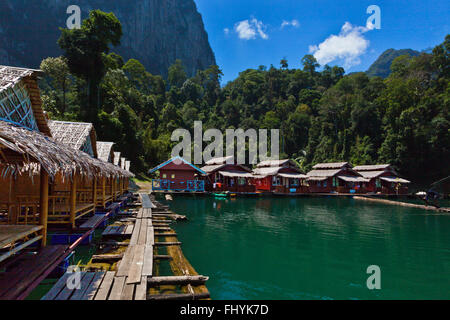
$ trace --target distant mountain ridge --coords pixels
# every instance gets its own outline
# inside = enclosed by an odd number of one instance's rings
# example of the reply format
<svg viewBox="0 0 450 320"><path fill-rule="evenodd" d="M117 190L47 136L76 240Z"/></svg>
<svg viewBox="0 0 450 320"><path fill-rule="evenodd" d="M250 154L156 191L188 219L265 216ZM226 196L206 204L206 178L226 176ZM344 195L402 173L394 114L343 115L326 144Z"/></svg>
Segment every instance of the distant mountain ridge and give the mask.
<svg viewBox="0 0 450 320"><path fill-rule="evenodd" d="M50 56L57 56L62 53L56 42L60 35L59 27L66 27L66 21L69 16L66 12L68 5L78 5L82 11L82 19L86 18L90 10L97 9L107 12L113 12L122 23L123 31L121 46L112 50L123 56L125 60L132 58L139 59L151 73L166 76L168 67L174 63L176 59L181 59L188 75L193 77L197 70L203 70L216 63L215 56L210 46L207 34L200 14L193 0L59 0L0 0L0 64L37 68L42 60Z"/></svg>
<svg viewBox="0 0 450 320"><path fill-rule="evenodd" d="M390 67L394 59L402 55L416 56L420 55L420 52L412 49L402 49L398 50L392 49L388 49L381 54L378 58L370 67L365 73L370 77L378 76L384 78L388 77L391 71Z"/></svg>

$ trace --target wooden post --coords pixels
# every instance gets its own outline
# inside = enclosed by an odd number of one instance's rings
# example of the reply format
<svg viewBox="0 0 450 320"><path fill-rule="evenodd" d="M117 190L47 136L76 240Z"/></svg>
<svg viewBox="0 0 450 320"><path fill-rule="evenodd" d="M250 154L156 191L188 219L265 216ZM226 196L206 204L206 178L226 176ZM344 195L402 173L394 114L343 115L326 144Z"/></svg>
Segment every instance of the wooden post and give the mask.
<svg viewBox="0 0 450 320"><path fill-rule="evenodd" d="M9 223L13 224L17 224L18 222L18 211L19 213L18 203L16 197L16 181L15 177L11 174L10 179L9 189L8 204L8 219Z"/></svg>
<svg viewBox="0 0 450 320"><path fill-rule="evenodd" d="M97 179L95 176L93 179L93 195L94 211L95 211L97 200Z"/></svg>
<svg viewBox="0 0 450 320"><path fill-rule="evenodd" d="M49 193L49 179L48 174L45 170L41 168L40 179L40 223L43 227L42 232L42 236L41 245L46 246L47 231L48 219L48 207L49 201L48 197Z"/></svg>
<svg viewBox="0 0 450 320"><path fill-rule="evenodd" d="M72 181L70 193L70 223L73 229L74 228L75 228L76 208L76 200L77 192L76 194L77 184L77 178L78 177L74 176Z"/></svg>
<svg viewBox="0 0 450 320"><path fill-rule="evenodd" d="M106 182L105 177L102 177L102 197L103 195L102 200L102 207L106 206L105 205L106 191Z"/></svg>
<svg viewBox="0 0 450 320"><path fill-rule="evenodd" d="M111 178L111 185L112 201L114 202L116 197L115 192L115 178Z"/></svg>

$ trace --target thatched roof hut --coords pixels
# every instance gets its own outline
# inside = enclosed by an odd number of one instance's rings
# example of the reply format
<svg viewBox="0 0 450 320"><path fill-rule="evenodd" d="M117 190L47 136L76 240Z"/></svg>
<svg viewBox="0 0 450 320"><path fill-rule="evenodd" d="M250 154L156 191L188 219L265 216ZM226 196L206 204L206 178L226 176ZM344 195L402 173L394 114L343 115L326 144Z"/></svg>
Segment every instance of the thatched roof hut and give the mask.
<svg viewBox="0 0 450 320"><path fill-rule="evenodd" d="M114 165L119 166L120 168L121 155L120 157L121 153L119 152L114 152L114 162L113 160Z"/></svg>
<svg viewBox="0 0 450 320"><path fill-rule="evenodd" d="M99 159L106 162L113 163L114 163L115 157L115 152L113 151L113 147L114 143L113 142L109 142L97 141L97 149L98 159Z"/></svg>
<svg viewBox="0 0 450 320"><path fill-rule="evenodd" d="M42 108L42 103L39 88L37 82L38 76L42 75L42 71L31 69L26 69L0 65L0 118L6 121L15 123L19 125L24 126L32 130L38 130L47 136L51 136L50 130L47 124L47 120Z"/></svg>
<svg viewBox="0 0 450 320"><path fill-rule="evenodd" d="M49 120L48 123L52 136L55 140L76 149L83 151L96 158L98 157L96 139L96 134L95 129L92 123L75 122L61 121L57 121Z"/></svg>
<svg viewBox="0 0 450 320"><path fill-rule="evenodd" d="M53 179L58 172L67 177L77 174L92 177L96 176L117 177L131 177L132 174L113 165L91 157L86 153L57 142L53 139L42 134L42 133L24 128L5 121L0 121L0 157L2 161L0 163L0 175L4 176L11 175L26 174L32 175L39 174L42 167Z"/></svg>

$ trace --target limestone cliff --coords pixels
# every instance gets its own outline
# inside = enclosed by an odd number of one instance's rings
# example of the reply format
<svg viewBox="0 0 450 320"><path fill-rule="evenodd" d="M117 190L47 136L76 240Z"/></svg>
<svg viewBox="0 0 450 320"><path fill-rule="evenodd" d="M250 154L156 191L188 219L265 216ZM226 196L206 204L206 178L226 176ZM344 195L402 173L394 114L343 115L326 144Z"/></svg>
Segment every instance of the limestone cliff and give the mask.
<svg viewBox="0 0 450 320"><path fill-rule="evenodd" d="M141 61L151 73L166 76L168 67L177 59L182 60L188 74L193 75L197 70L206 68L216 63L214 54L210 46L201 16L198 12L194 0L0 0L0 64L30 67L38 67L42 59L51 56L56 56L62 54L56 42L60 34L59 27L65 27L68 16L66 12L68 6L74 4L79 6L82 11L82 19L87 18L89 10L96 9L114 13L122 23L124 35L120 47L113 50L123 56L125 60L135 58Z"/></svg>

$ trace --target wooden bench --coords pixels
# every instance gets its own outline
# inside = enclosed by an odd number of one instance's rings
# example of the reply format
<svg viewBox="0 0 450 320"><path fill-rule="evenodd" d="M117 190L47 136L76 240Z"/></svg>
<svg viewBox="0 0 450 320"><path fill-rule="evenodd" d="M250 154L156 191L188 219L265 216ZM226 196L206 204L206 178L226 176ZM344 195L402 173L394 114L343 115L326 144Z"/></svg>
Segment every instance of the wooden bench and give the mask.
<svg viewBox="0 0 450 320"><path fill-rule="evenodd" d="M1 262L36 242L42 239L42 232L43 226L29 225L0 225L0 262ZM3 254L2 251L6 251Z"/></svg>

